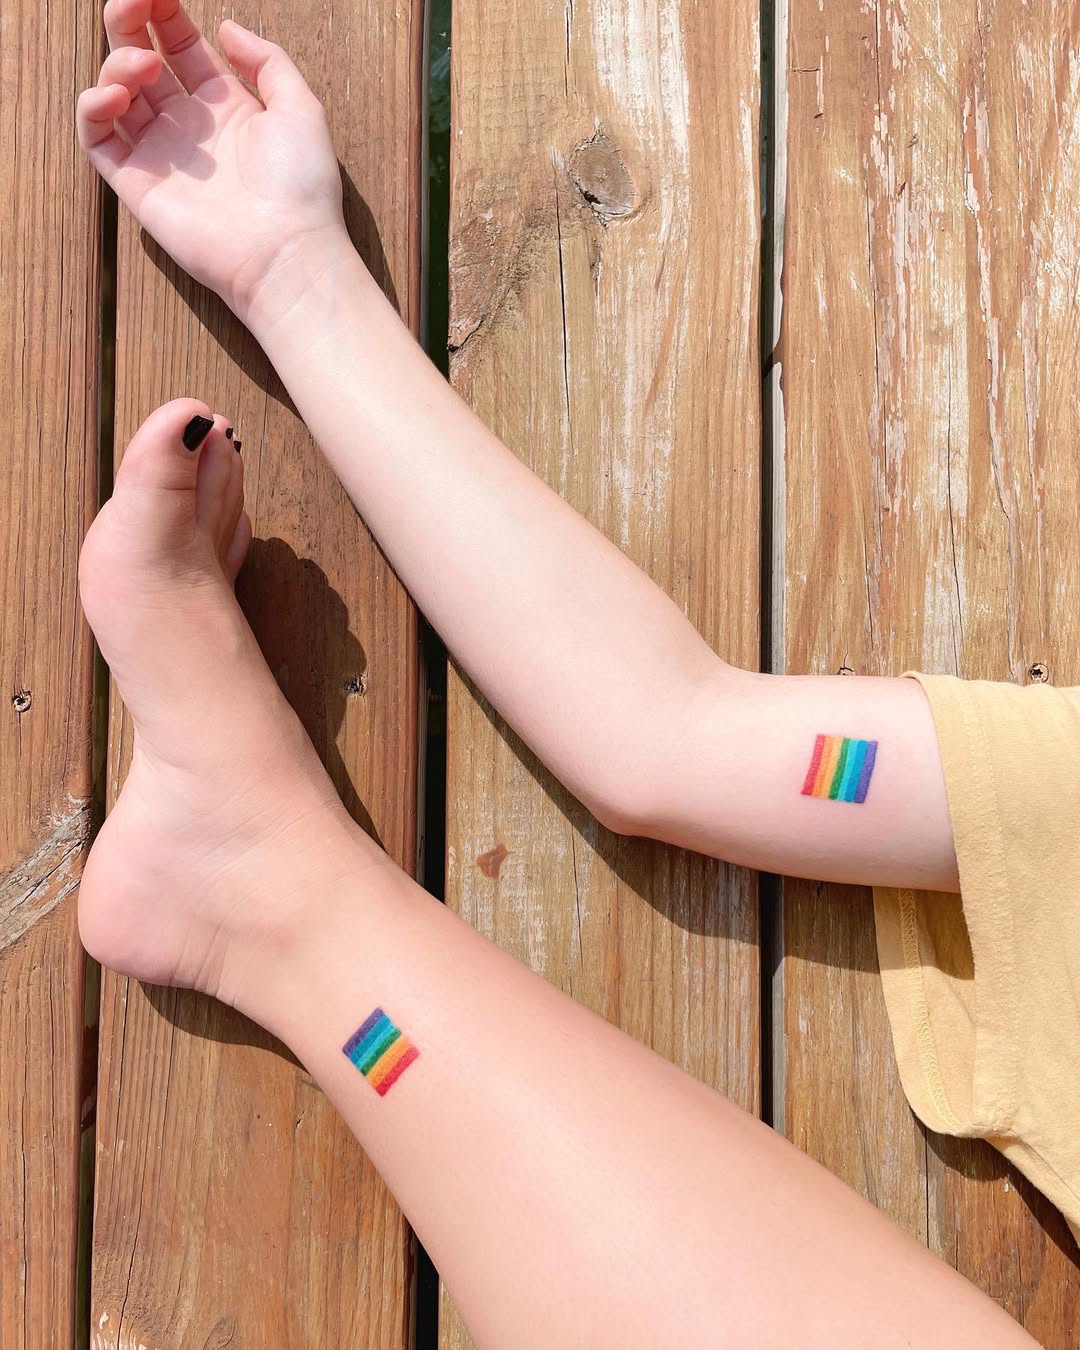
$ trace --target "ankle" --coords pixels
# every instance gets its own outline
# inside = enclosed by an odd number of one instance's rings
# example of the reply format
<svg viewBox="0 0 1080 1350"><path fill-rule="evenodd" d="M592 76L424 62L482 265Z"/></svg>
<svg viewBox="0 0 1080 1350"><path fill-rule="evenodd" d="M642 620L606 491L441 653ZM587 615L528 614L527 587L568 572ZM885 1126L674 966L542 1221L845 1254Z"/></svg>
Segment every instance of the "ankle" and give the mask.
<svg viewBox="0 0 1080 1350"><path fill-rule="evenodd" d="M287 1005L313 982L324 950L341 940L339 934L363 932L366 916L376 907L394 878L406 879L386 855L343 811L330 811L307 818L294 829L287 856L279 855L272 866L266 903L253 908L228 936L215 995L286 1040Z"/></svg>

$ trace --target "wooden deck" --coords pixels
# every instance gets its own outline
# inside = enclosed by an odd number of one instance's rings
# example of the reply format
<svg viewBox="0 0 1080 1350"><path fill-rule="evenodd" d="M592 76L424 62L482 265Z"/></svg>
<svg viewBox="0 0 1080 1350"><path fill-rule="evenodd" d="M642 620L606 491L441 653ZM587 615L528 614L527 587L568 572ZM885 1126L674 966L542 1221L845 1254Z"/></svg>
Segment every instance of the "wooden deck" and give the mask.
<svg viewBox="0 0 1080 1350"><path fill-rule="evenodd" d="M996 679L1080 682L1080 550L1076 549L1080 110L1077 9L1063 0L724 0L457 1L454 17L449 339L453 382L517 452L664 585L726 659L782 671L894 673L913 666ZM309 1077L259 1030L208 1000L85 972L73 921L78 874L96 821L121 780L129 727L100 679L74 595L78 544L97 503L97 477L149 410L182 393L233 411L244 438L257 543L241 592L265 651L350 804L404 866L417 865L426 695L414 610L323 464L253 340L104 201L73 143L73 102L104 54L95 2L0 0L1 362L10 430L0 468L0 1027L0 1347L409 1347L416 1329L416 1252L398 1210ZM989 1147L927 1135L907 1109L896 1075L877 973L868 893L757 877L698 857L608 835L559 787L452 667L447 698L447 900L475 925L586 1004L767 1119L957 1266L1054 1350L1080 1343L1080 1258L1058 1214ZM243 0L230 12L286 45L329 105L357 244L414 329L421 324L424 4L421 0ZM420 1326L418 1350L469 1344L448 1296ZM198 0L192 10L208 27L223 11Z"/></svg>

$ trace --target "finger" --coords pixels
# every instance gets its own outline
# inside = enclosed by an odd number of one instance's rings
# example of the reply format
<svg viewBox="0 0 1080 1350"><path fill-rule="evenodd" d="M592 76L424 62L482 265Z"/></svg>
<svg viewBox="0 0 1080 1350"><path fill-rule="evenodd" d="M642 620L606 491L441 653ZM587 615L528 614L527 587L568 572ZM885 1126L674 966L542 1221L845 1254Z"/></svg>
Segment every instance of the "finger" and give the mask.
<svg viewBox="0 0 1080 1350"><path fill-rule="evenodd" d="M96 169L109 184L113 185L117 173L130 154L130 146L117 132L117 120L127 112L131 105L131 94L124 85L115 84L86 91L78 99L76 115L77 131L80 145Z"/></svg>
<svg viewBox="0 0 1080 1350"><path fill-rule="evenodd" d="M130 108L120 120L122 130L133 144L145 128L154 118L154 113L142 92L143 87L154 83L160 75L163 63L157 52L134 47L117 49L105 59L98 82L99 87L123 84L131 96Z"/></svg>
<svg viewBox="0 0 1080 1350"><path fill-rule="evenodd" d="M239 74L251 84L255 85L264 104L305 111L320 108L320 103L295 65L282 49L228 19L221 25L220 38L226 55Z"/></svg>
<svg viewBox="0 0 1080 1350"><path fill-rule="evenodd" d="M148 27L152 0L108 0L103 14L110 48L114 51L124 48L154 50ZM144 88L143 93L149 106L156 115L172 99L185 96L185 92L172 71L163 64L158 78Z"/></svg>
<svg viewBox="0 0 1080 1350"><path fill-rule="evenodd" d="M189 94L193 94L204 84L210 80L231 74L226 63L216 50L204 40L198 28L186 12L179 0L152 0L151 13L151 24L162 54L177 78Z"/></svg>
<svg viewBox="0 0 1080 1350"><path fill-rule="evenodd" d="M140 92L132 101L129 111L119 120L121 129L126 138L134 145L148 126L156 120L156 115L144 95Z"/></svg>

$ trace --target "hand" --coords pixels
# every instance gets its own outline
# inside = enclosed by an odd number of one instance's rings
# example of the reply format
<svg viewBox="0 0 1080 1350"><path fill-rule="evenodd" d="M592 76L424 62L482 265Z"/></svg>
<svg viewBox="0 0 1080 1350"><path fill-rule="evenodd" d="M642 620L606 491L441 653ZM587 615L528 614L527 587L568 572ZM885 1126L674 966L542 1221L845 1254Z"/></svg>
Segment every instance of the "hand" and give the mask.
<svg viewBox="0 0 1080 1350"><path fill-rule="evenodd" d="M221 25L220 42L234 69L260 91L257 99L201 34L177 0L107 0L105 22L111 49L96 87L80 96L77 119L80 143L94 165L141 224L182 268L218 293L243 320L261 286L300 245L347 242L343 220L341 176L323 108L285 52L230 20ZM162 55L152 45L148 24L153 27Z"/></svg>

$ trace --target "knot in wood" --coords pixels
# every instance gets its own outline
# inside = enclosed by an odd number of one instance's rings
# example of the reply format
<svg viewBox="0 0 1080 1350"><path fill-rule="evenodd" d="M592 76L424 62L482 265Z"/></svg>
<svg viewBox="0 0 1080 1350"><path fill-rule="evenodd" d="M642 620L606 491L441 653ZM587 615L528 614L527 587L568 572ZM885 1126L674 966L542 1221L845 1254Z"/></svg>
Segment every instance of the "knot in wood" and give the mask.
<svg viewBox="0 0 1080 1350"><path fill-rule="evenodd" d="M17 714L21 715L29 711L32 705L32 694L30 690L19 689L14 695L12 699L12 707Z"/></svg>
<svg viewBox="0 0 1080 1350"><path fill-rule="evenodd" d="M855 673L854 669L844 663L839 669L837 673L842 676L853 676Z"/></svg>
<svg viewBox="0 0 1080 1350"><path fill-rule="evenodd" d="M366 678L362 675L350 675L344 680L343 687L345 694L351 697L358 696L362 696L366 694Z"/></svg>
<svg viewBox="0 0 1080 1350"><path fill-rule="evenodd" d="M602 129L597 131L590 139L578 145L570 155L566 170L584 201L603 223L612 219L628 217L636 211L640 204L637 191L623 155Z"/></svg>
<svg viewBox="0 0 1080 1350"><path fill-rule="evenodd" d="M1049 682L1050 677L1050 673L1046 664L1042 662L1035 662L1030 666L1028 674L1030 679L1034 682L1043 683Z"/></svg>

